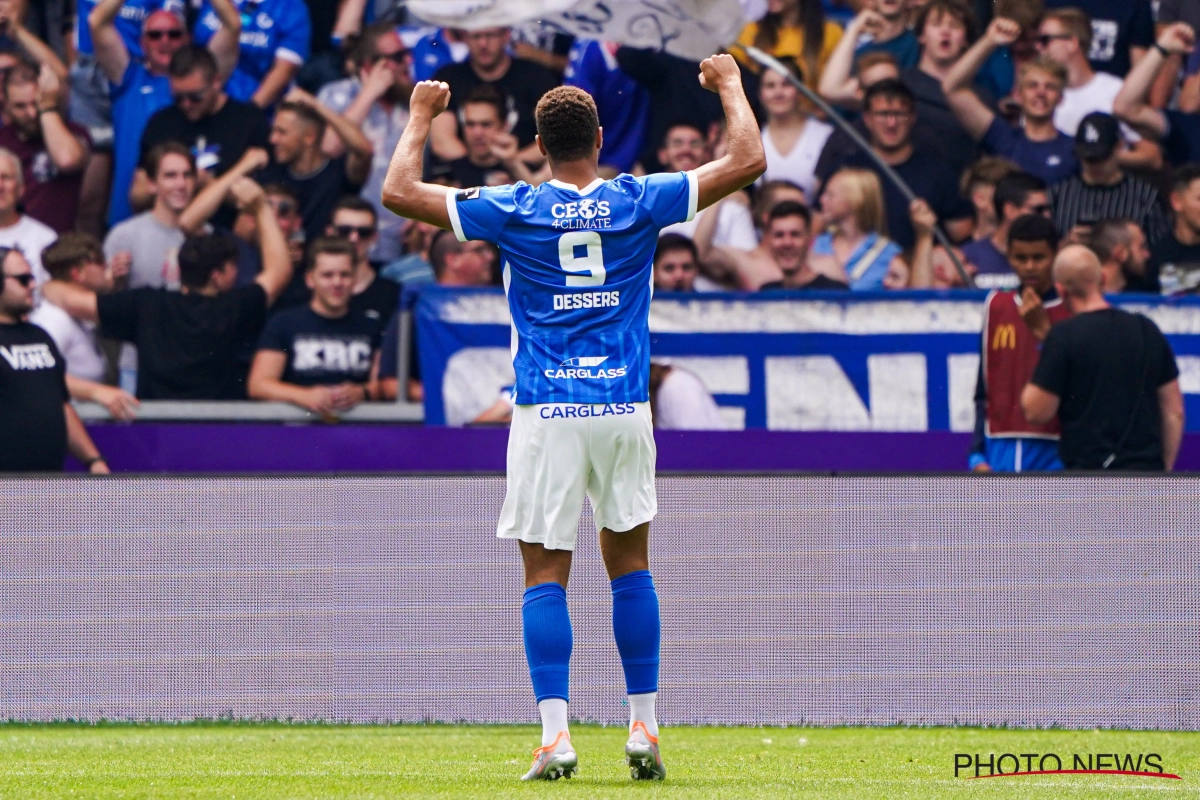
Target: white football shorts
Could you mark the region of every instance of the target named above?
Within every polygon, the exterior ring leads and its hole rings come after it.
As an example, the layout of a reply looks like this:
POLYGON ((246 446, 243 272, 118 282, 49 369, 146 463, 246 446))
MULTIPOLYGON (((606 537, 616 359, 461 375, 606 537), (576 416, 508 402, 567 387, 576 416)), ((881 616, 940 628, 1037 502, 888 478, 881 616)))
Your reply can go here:
POLYGON ((649 402, 600 404, 558 403, 514 406, 507 453, 507 491, 497 530, 498 537, 543 544, 547 549, 574 550, 584 495, 590 500, 597 529, 624 532, 653 519, 657 511, 654 477, 656 456, 649 402))

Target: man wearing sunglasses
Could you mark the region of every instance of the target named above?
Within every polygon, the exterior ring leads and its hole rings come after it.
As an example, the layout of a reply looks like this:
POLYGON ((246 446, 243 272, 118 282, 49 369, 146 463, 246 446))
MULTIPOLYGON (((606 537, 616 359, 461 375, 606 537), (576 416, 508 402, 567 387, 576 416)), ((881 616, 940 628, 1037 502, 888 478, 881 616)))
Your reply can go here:
POLYGON ((377 321, 381 326, 388 321, 398 305, 401 285, 378 275, 369 258, 369 254, 377 236, 376 213, 372 204, 357 196, 348 196, 339 201, 335 209, 327 235, 351 243, 355 249, 354 282, 350 307, 352 312, 364 315, 377 321))
MULTIPOLYGON (((367 180, 360 194, 374 205, 379 218, 378 236, 371 252, 371 259, 381 262, 392 262, 401 256, 400 238, 404 220, 384 208, 381 201, 383 180, 386 175, 388 164, 408 120, 408 100, 413 89, 411 53, 405 47, 391 22, 380 22, 367 27, 351 56, 356 72, 349 78, 326 85, 317 96, 319 101, 360 128, 374 147, 374 156, 367 180)), ((343 155, 346 148, 340 137, 333 130, 327 130, 321 148, 331 159, 343 155)))
MULTIPOLYGON (((266 116, 257 106, 230 98, 225 92, 215 58, 206 48, 192 44, 179 49, 171 59, 168 75, 174 104, 155 113, 148 122, 141 141, 142 160, 155 147, 169 141, 181 142, 191 149, 196 161, 198 181, 202 187, 212 178, 222 176, 235 165, 250 148, 269 148, 269 127, 266 116)), ((131 193, 131 199, 135 207, 147 206, 152 199, 150 181, 143 169, 138 169, 131 193)), ((218 214, 218 222, 227 227, 232 223, 233 213, 218 214)))
POLYGON ((1056 128, 1053 119, 1068 80, 1067 69, 1060 64, 1044 57, 1022 64, 1017 73, 1013 94, 1021 110, 1022 122, 1016 125, 1009 123, 982 102, 971 88, 976 75, 996 50, 1013 45, 1021 36, 1021 24, 1012 19, 997 16, 989 25, 985 34, 960 58, 943 81, 943 87, 949 106, 964 128, 988 153, 1007 158, 1026 171, 1039 177, 1051 185, 1073 174, 1078 167, 1071 138, 1056 128))
MULTIPOLYGON (((1054 111, 1054 125, 1069 137, 1075 135, 1084 117, 1094 112, 1113 114, 1114 99, 1122 87, 1121 79, 1111 74, 1094 70, 1088 60, 1093 34, 1089 16, 1077 8, 1047 10, 1039 26, 1036 42, 1039 54, 1066 67, 1068 77, 1062 100, 1054 111)), ((1121 132, 1123 145, 1118 151, 1121 167, 1159 169, 1162 165, 1162 154, 1157 144, 1141 137, 1131 128, 1122 124, 1121 132)))
POLYGON ((24 320, 34 306, 34 274, 21 251, 0 246, 0 385, 0 472, 60 472, 68 450, 94 474, 108 474, 108 467, 70 403, 66 385, 66 362, 48 332, 24 320))
MULTIPOLYGON (((141 153, 140 144, 147 122, 155 112, 171 104, 172 99, 168 74, 170 62, 175 53, 191 40, 183 13, 162 9, 146 15, 142 30, 143 57, 139 60, 133 58, 115 24, 125 0, 102 0, 88 16, 97 62, 110 83, 114 137, 113 178, 109 209, 109 225, 115 225, 133 214, 129 193, 141 153)), ((221 29, 208 43, 224 76, 231 72, 238 59, 241 19, 230 0, 213 0, 213 7, 220 10, 221 29)))

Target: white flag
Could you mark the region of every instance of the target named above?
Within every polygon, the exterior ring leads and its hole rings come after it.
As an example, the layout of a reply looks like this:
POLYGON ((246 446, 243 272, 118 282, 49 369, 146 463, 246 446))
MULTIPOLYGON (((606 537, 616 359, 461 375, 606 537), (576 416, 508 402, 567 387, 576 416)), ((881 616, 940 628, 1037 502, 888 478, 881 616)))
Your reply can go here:
POLYGON ((577 37, 613 41, 633 47, 661 50, 682 58, 699 61, 735 42, 745 22, 740 0, 408 0, 407 7, 419 19, 438 26, 471 29, 512 26, 535 19, 577 37))

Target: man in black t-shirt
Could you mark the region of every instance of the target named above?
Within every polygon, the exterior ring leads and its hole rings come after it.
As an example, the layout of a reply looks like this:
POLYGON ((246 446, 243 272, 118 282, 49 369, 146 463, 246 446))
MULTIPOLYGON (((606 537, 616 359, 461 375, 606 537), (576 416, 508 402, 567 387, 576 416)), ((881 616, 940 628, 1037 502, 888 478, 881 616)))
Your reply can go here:
MULTIPOLYGON (((952 241, 961 241, 969 235, 973 227, 974 208, 958 192, 958 178, 947 165, 943 157, 915 148, 911 136, 915 120, 915 98, 911 90, 900 80, 886 79, 873 84, 866 91, 863 103, 863 120, 869 133, 871 148, 906 181, 917 197, 927 202, 952 241)), ((856 152, 835 166, 830 175, 845 167, 868 169, 878 173, 883 191, 889 238, 906 250, 912 248, 916 240, 909 214, 909 201, 866 153, 856 152)))
POLYGON ((505 185, 522 180, 532 183, 532 173, 520 162, 517 141, 511 134, 505 132, 505 112, 504 101, 493 87, 485 84, 478 87, 461 103, 459 112, 461 133, 468 154, 449 163, 439 163, 432 160, 426 166, 426 182, 443 177, 452 185, 461 188, 505 185))
POLYGON ((0 472, 60 472, 68 448, 94 474, 107 474, 109 470, 70 403, 66 386, 66 363, 50 335, 40 327, 23 321, 34 305, 34 274, 20 250, 0 246, 0 406, 0 472))
POLYGON ((1056 288, 1075 315, 1053 326, 1044 342, 1038 366, 1022 394, 1021 403, 1027 420, 1041 425, 1057 416, 1061 424, 1060 456, 1067 469, 1160 471, 1174 468, 1184 425, 1184 405, 1178 381, 1179 373, 1171 347, 1159 329, 1148 318, 1112 308, 1103 298, 1101 264, 1094 253, 1080 244, 1061 249, 1053 264, 1056 288))
POLYGON ((249 178, 241 178, 231 188, 240 209, 256 214, 263 268, 252 285, 237 287, 237 248, 232 240, 217 236, 197 236, 186 240, 178 255, 182 291, 144 288, 97 297, 94 293, 76 285, 52 282, 44 289, 47 298, 76 318, 99 323, 102 335, 135 343, 139 353, 138 397, 142 399, 224 400, 245 399, 245 366, 238 358, 239 352, 258 336, 265 321, 267 310, 288 284, 292 270, 288 245, 261 188, 249 178))
POLYGON ((350 302, 350 311, 356 314, 363 314, 381 326, 389 320, 397 308, 401 286, 396 282, 378 275, 376 268, 369 260, 369 254, 376 241, 378 221, 374 205, 357 196, 348 196, 339 201, 336 207, 327 234, 351 244, 355 254, 353 293, 350 302))
MULTIPOLYGON (((168 73, 174 104, 159 111, 150 118, 141 138, 141 162, 131 191, 135 207, 144 207, 152 201, 152 184, 146 172, 146 158, 155 146, 171 141, 179 142, 190 149, 195 160, 197 172, 217 177, 227 172, 251 148, 268 149, 269 128, 266 116, 256 105, 233 100, 225 93, 215 59, 209 50, 197 44, 183 47, 172 57, 168 73)), ((226 219, 221 224, 228 225, 230 220, 226 219)))
POLYGON ((305 280, 313 295, 308 306, 290 309, 274 316, 267 325, 259 341, 248 384, 249 396, 260 400, 290 402, 318 414, 327 415, 346 411, 373 396, 368 381, 377 362, 382 322, 352 311, 351 300, 355 277, 356 248, 345 240, 324 238, 316 241, 310 248, 305 280))
POLYGON ((277 184, 288 187, 299 198, 307 242, 323 236, 338 200, 347 194, 357 194, 368 177, 374 153, 374 147, 361 130, 302 90, 293 89, 277 110, 270 134, 275 162, 259 174, 262 185, 277 184), (327 128, 332 129, 345 145, 346 155, 331 159, 323 153, 321 145, 327 128))
POLYGON ((522 159, 539 164, 543 159, 534 142, 536 131, 534 110, 542 95, 559 84, 559 77, 551 71, 530 61, 514 58, 509 54, 510 32, 508 28, 492 28, 465 32, 464 38, 469 50, 468 59, 461 63, 449 64, 439 69, 433 79, 448 83, 451 91, 448 112, 437 117, 432 122, 430 142, 433 153, 439 160, 450 162, 467 155, 459 125, 458 112, 461 104, 478 85, 487 84, 492 85, 505 100, 505 129, 517 137, 522 159))
POLYGON ((1154 244, 1143 277, 1130 281, 1130 291, 1161 292, 1165 294, 1194 293, 1200 289, 1200 165, 1190 164, 1175 171, 1172 176, 1172 186, 1169 200, 1174 216, 1172 231, 1154 244))

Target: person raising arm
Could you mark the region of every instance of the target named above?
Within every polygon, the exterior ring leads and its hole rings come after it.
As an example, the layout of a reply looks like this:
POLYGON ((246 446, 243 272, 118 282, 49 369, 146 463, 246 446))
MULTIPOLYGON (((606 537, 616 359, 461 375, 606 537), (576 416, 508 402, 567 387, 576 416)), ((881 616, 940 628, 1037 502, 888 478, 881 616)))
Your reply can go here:
POLYGON ((1195 44, 1195 33, 1190 25, 1181 22, 1169 25, 1160 32, 1156 42, 1134 66, 1127 75, 1121 89, 1114 99, 1113 112, 1120 120, 1157 139, 1165 139, 1170 131, 1170 125, 1167 114, 1160 109, 1152 107, 1147 101, 1147 95, 1160 69, 1169 56, 1193 52, 1195 44))
MULTIPOLYGON (((707 208, 722 198, 749 185, 765 172, 766 161, 758 126, 742 86, 740 70, 732 56, 719 54, 702 61, 700 80, 702 87, 719 94, 726 115, 728 147, 725 155, 697 169, 698 199, 697 210, 707 208)), ((383 203, 388 209, 401 216, 426 222, 448 230, 451 226, 446 196, 458 190, 422 182, 423 156, 433 119, 445 110, 449 101, 449 86, 443 82, 423 81, 416 85, 410 103, 410 120, 393 155, 384 184, 383 203)), ((598 166, 594 163, 571 162, 559 166, 554 176, 561 181, 585 187, 598 176, 598 166)), ((546 152, 539 138, 539 150, 546 152)))
POLYGON ((1013 20, 997 16, 991 23, 982 37, 963 54, 944 80, 942 88, 952 112, 971 137, 977 141, 983 139, 995 117, 995 113, 984 104, 971 88, 976 75, 996 50, 1011 45, 1020 37, 1021 26, 1013 20))

